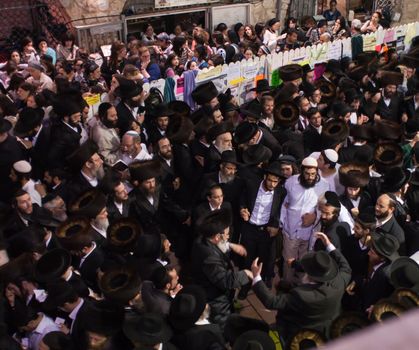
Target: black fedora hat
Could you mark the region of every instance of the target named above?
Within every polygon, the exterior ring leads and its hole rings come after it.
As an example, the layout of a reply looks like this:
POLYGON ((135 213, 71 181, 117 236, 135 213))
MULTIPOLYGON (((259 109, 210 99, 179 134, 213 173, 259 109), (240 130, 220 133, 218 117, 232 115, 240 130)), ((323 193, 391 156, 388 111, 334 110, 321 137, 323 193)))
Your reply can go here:
POLYGON ((373 159, 375 168, 379 173, 384 174, 389 169, 393 167, 401 166, 403 162, 403 152, 401 147, 397 143, 391 142, 384 142, 377 145, 374 151, 373 159))
POLYGON ((347 162, 349 163, 342 164, 339 170, 339 181, 342 186, 347 187, 364 187, 368 185, 370 178, 368 165, 361 163, 351 162, 347 162))
POLYGON ((259 129, 257 125, 254 123, 250 123, 245 121, 237 126, 235 131, 234 134, 234 140, 238 145, 246 143, 251 140, 252 137, 256 134, 259 129))
POLYGON ((341 64, 339 60, 334 59, 330 59, 326 64, 325 69, 325 71, 331 72, 336 75, 344 75, 344 73, 342 71, 341 64))
POLYGON ((120 79, 118 88, 116 90, 116 94, 122 98, 120 99, 129 99, 133 97, 137 96, 141 94, 143 90, 142 84, 136 82, 132 80, 126 79, 120 79))
POLYGON ((299 116, 299 110, 295 103, 287 101, 275 106, 273 113, 275 122, 276 125, 284 127, 291 127, 295 125, 298 120, 299 116))
POLYGON ((143 181, 149 179, 154 178, 159 176, 161 172, 161 165, 158 159, 151 159, 153 160, 133 161, 129 166, 129 172, 132 180, 143 181))
POLYGON ((172 327, 177 330, 182 331, 186 330, 194 326, 195 322, 198 321, 205 309, 206 305, 206 292, 201 286, 195 285, 190 285, 184 287, 176 296, 171 303, 169 314, 169 321, 172 327))
POLYGON ((359 65, 354 67, 348 71, 348 77, 353 80, 356 81, 361 81, 364 76, 367 75, 368 75, 368 68, 364 65, 359 65))
POLYGON ((381 86, 386 87, 384 86, 391 85, 399 85, 403 83, 404 77, 402 73, 390 71, 384 71, 381 73, 380 82, 381 86))
POLYGON ((402 313, 406 311, 405 307, 393 300, 389 298, 385 299, 380 299, 373 307, 372 314, 371 314, 373 319, 378 322, 382 322, 395 317, 400 317, 402 313))
POLYGON ((167 129, 166 135, 170 140, 173 143, 177 144, 188 143, 191 135, 194 129, 194 125, 192 121, 188 118, 180 115, 173 115, 167 129))
POLYGON ((154 107, 151 113, 154 118, 164 117, 168 117, 174 114, 175 112, 169 108, 168 104, 166 103, 160 103, 155 106, 154 107))
POLYGON ((216 87, 212 81, 202 84, 197 87, 192 91, 191 95, 194 101, 199 105, 203 105, 209 102, 214 98, 218 96, 218 92, 216 87))
POLYGON ((347 104, 339 101, 339 102, 334 103, 332 106, 332 112, 334 117, 336 118, 345 116, 347 113, 351 113, 352 112, 352 108, 347 104))
POLYGON ((225 229, 231 225, 232 219, 232 212, 228 209, 224 208, 222 209, 215 210, 205 215, 199 219, 197 225, 199 233, 206 237, 211 237, 218 233, 222 233, 225 229))
POLYGON ((340 315, 332 322, 330 330, 331 339, 335 339, 348 334, 362 329, 368 326, 369 322, 365 315, 359 312, 345 312, 340 315))
POLYGON ((210 127, 207 132, 206 134, 206 138, 208 142, 211 142, 215 140, 218 136, 232 131, 232 126, 227 122, 221 122, 223 123, 216 124, 210 127))
POLYGON ((267 79, 261 79, 256 82, 256 87, 255 87, 249 90, 252 91, 254 91, 258 93, 261 92, 267 92, 271 91, 271 88, 267 79))
POLYGON ((75 171, 79 171, 88 160, 99 150, 97 144, 93 141, 89 139, 82 144, 71 154, 66 158, 67 162, 71 169, 75 171))
POLYGON ((245 332, 253 330, 257 330, 263 332, 267 334, 269 333, 269 325, 265 321, 243 316, 238 314, 231 314, 228 318, 224 330, 224 334, 226 339, 230 344, 234 344, 237 339, 245 332))
POLYGON ((283 175, 281 169, 281 164, 279 161, 275 161, 271 163, 264 169, 265 174, 271 174, 278 177, 283 178, 283 175))
POLYGON ((377 122, 376 122, 373 128, 375 135, 377 139, 392 141, 398 141, 402 134, 402 130, 400 124, 397 123, 393 121, 387 120, 381 120, 377 122))
POLYGON ((253 118, 258 120, 262 118, 263 116, 263 108, 261 104, 259 103, 252 103, 248 104, 245 104, 240 107, 240 113, 245 116, 253 118))
POLYGON ((119 218, 112 221, 108 228, 107 233, 107 237, 108 247, 112 250, 122 253, 132 252, 135 248, 138 238, 142 233, 142 229, 138 221, 132 218, 119 218))
POLYGON ((392 284, 395 288, 406 288, 416 290, 419 288, 419 266, 416 261, 408 257, 400 257, 391 263, 390 270, 390 280, 392 284))
POLYGON ((92 189, 87 191, 83 193, 75 200, 69 205, 69 212, 73 215, 84 216, 90 219, 94 219, 106 206, 107 202, 107 197, 100 190, 96 189, 92 189))
POLYGON ((367 124, 364 124, 360 125, 355 125, 351 126, 350 131, 350 136, 351 136, 356 140, 362 140, 371 141, 373 138, 373 132, 372 128, 368 125, 367 124))
POLYGON ((279 75, 283 82, 291 81, 299 79, 303 77, 303 70, 300 64, 289 64, 278 68, 279 75))
POLYGON ((69 218, 65 221, 57 228, 56 235, 64 248, 70 251, 76 251, 81 249, 87 245, 88 246, 92 243, 92 238, 90 220, 84 217, 79 218, 75 217, 73 218, 69 218))
POLYGON ((365 51, 363 52, 358 54, 355 59, 358 65, 368 65, 374 61, 378 57, 378 53, 375 51, 365 51))
POLYGON ((12 129, 12 123, 3 117, 1 118, 0 119, 0 133, 5 133, 12 129))
POLYGON ((166 342, 170 340, 173 334, 171 329, 162 316, 154 313, 144 313, 144 314, 127 319, 124 323, 123 328, 124 333, 127 337, 130 340, 134 343, 139 343, 144 346, 151 346, 166 342))
POLYGON ((141 285, 141 280, 137 272, 134 268, 126 266, 121 266, 119 267, 115 267, 105 272, 99 280, 99 287, 104 296, 107 300, 121 304, 127 304, 131 300, 135 298, 140 291, 141 285))
POLYGON ((227 150, 223 152, 222 152, 221 156, 220 163, 229 163, 237 165, 238 165, 242 164, 238 162, 237 159, 235 150, 227 150))
POLYGON ((182 116, 187 117, 190 115, 191 109, 187 103, 183 101, 176 100, 169 102, 168 107, 168 108, 177 114, 182 116))
POLYGON ((100 301, 89 307, 87 312, 80 313, 80 324, 84 324, 84 330, 88 332, 92 332, 98 334, 108 337, 116 335, 122 328, 124 320, 124 308, 121 306, 112 304, 106 300, 100 301))
POLYGON ((385 173, 381 189, 383 193, 386 192, 393 193, 399 191, 405 184, 409 182, 411 175, 410 171, 402 169, 402 167, 392 167, 385 173))
POLYGON ((251 330, 244 333, 237 339, 232 348, 234 350, 249 350, 256 349, 271 350, 275 350, 276 348, 275 344, 271 337, 265 332, 257 330, 251 330))
POLYGON ((315 87, 321 91, 322 95, 321 101, 324 103, 327 103, 332 101, 336 95, 336 85, 331 82, 327 81, 323 79, 320 79, 315 82, 315 87))
POLYGON ((243 162, 247 165, 256 165, 265 162, 269 161, 269 160, 272 156, 272 151, 267 147, 261 144, 257 144, 255 145, 251 145, 243 152, 242 156, 243 162))
POLYGON ((154 233, 152 234, 146 233, 139 236, 137 241, 137 245, 134 254, 139 258, 143 258, 153 260, 153 261, 160 257, 162 247, 162 243, 160 234, 154 233))
POLYGON ((219 103, 222 105, 225 104, 229 103, 234 97, 232 94, 231 90, 229 87, 224 93, 220 93, 218 96, 219 103))
POLYGON ((332 259, 328 253, 324 251, 319 251, 317 252, 309 252, 304 255, 300 261, 302 266, 304 270, 310 277, 312 279, 318 282, 326 282, 331 280, 337 276, 338 272, 338 268, 337 264, 334 259, 332 259))
POLYGON ((338 144, 345 141, 349 135, 349 128, 347 124, 343 120, 337 119, 329 119, 323 126, 321 134, 321 141, 323 148, 332 148, 338 144))
POLYGON ((372 242, 372 246, 375 252, 381 256, 391 261, 392 261, 399 257, 398 250, 400 245, 397 239, 393 236, 389 234, 377 233, 371 233, 372 242))
POLYGON ((302 329, 295 334, 291 339, 289 343, 289 350, 301 350, 305 349, 318 348, 326 342, 324 335, 317 331, 313 330, 306 329, 302 329))
POLYGON ((14 134, 19 137, 25 137, 33 130, 38 126, 41 125, 44 116, 44 112, 42 108, 36 108, 24 107, 19 113, 19 117, 14 128, 14 134))
POLYGON ((34 276, 37 281, 42 282, 48 282, 53 281, 60 278, 67 270, 71 264, 71 257, 70 253, 66 250, 61 248, 57 248, 51 250, 46 253, 37 261, 35 265, 34 276))

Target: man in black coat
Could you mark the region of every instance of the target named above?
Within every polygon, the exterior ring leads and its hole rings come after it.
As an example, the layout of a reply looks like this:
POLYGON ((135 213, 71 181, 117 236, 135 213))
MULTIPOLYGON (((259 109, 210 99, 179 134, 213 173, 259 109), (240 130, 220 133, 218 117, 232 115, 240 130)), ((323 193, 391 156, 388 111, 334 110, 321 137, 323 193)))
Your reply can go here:
POLYGON ((223 209, 213 211, 203 218, 198 231, 201 235, 194 243, 192 251, 192 274, 194 281, 206 290, 208 302, 211 308, 210 322, 219 324, 222 328, 233 309, 233 300, 236 289, 248 284, 251 275, 250 271, 243 270, 239 271, 235 270, 228 254, 227 254, 230 249, 242 255, 245 255, 245 249, 241 246, 230 243, 228 243, 229 235, 229 227, 231 224, 231 215, 228 210, 223 209))
POLYGON ((339 163, 341 164, 354 161, 357 155, 364 153, 372 155, 373 149, 366 143, 374 138, 373 137, 371 127, 368 125, 364 124, 362 125, 355 125, 351 126, 350 130, 350 134, 353 139, 351 144, 347 145, 347 147, 342 147, 339 151, 339 163))
POLYGON ((331 243, 327 236, 321 233, 317 233, 317 238, 321 239, 323 244, 327 247, 327 251, 312 252, 306 253, 298 263, 306 273, 304 278, 307 282, 286 292, 280 292, 276 296, 271 293, 261 278, 262 264, 258 264, 258 258, 252 263, 253 283, 253 289, 255 293, 265 307, 272 310, 277 310, 277 324, 280 333, 286 340, 298 331, 305 328, 317 330, 324 334, 328 334, 328 330, 332 321, 339 315, 341 300, 351 277, 351 269, 345 258, 331 243))
POLYGON ((273 162, 266 170, 263 181, 259 182, 247 182, 241 198, 240 213, 243 223, 241 235, 241 242, 247 250, 247 254, 244 267, 249 268, 253 260, 259 256, 265 265, 262 275, 263 279, 270 285, 274 274, 274 268, 275 248, 274 241, 279 232, 279 214, 282 203, 286 195, 286 191, 280 183, 282 176, 279 162, 273 162))
POLYGON ((311 154, 312 152, 321 151, 321 142, 322 122, 322 118, 320 113, 317 108, 311 107, 306 113, 307 117, 309 121, 309 124, 303 133, 304 154, 307 155, 311 154))
POLYGON ((204 160, 204 172, 209 173, 217 170, 219 161, 221 160, 221 156, 223 152, 232 149, 232 135, 230 131, 230 126, 226 123, 220 123, 210 128, 207 133, 207 140, 210 144, 206 157, 204 160))
POLYGON ((383 87, 383 91, 381 99, 378 101, 376 113, 381 119, 392 120, 390 121, 400 122, 403 110, 402 99, 397 92, 397 86, 403 83, 403 74, 395 72, 384 72, 381 78, 381 84, 383 87))

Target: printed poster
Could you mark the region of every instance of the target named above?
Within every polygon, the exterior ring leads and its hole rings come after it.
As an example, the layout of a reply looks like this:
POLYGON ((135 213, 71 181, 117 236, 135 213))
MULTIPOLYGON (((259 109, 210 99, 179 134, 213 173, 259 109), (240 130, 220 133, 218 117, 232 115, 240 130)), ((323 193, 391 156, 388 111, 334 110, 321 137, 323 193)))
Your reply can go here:
POLYGON ((367 35, 363 37, 363 51, 375 51, 375 47, 377 43, 376 36, 374 35, 367 35))

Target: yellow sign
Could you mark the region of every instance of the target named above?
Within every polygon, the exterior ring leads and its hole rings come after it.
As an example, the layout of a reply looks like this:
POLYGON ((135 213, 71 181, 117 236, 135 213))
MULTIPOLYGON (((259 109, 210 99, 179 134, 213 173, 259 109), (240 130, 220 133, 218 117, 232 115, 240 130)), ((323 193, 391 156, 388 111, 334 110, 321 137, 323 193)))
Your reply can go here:
POLYGON ((89 106, 92 106, 98 103, 100 103, 100 94, 97 94, 93 95, 84 97, 85 100, 89 106))
POLYGON ((363 51, 374 51, 377 41, 376 35, 365 35, 367 36, 363 36, 363 51))

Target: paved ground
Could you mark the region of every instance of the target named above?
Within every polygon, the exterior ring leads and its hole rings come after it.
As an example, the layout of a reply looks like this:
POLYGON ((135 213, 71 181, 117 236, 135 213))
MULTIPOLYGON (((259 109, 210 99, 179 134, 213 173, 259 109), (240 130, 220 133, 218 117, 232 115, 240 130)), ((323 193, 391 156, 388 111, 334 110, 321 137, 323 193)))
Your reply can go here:
POLYGON ((251 291, 250 291, 246 300, 240 301, 243 307, 240 311, 240 314, 244 316, 258 319, 263 320, 269 324, 275 323, 276 311, 271 311, 264 308, 264 307, 255 294, 251 291))

